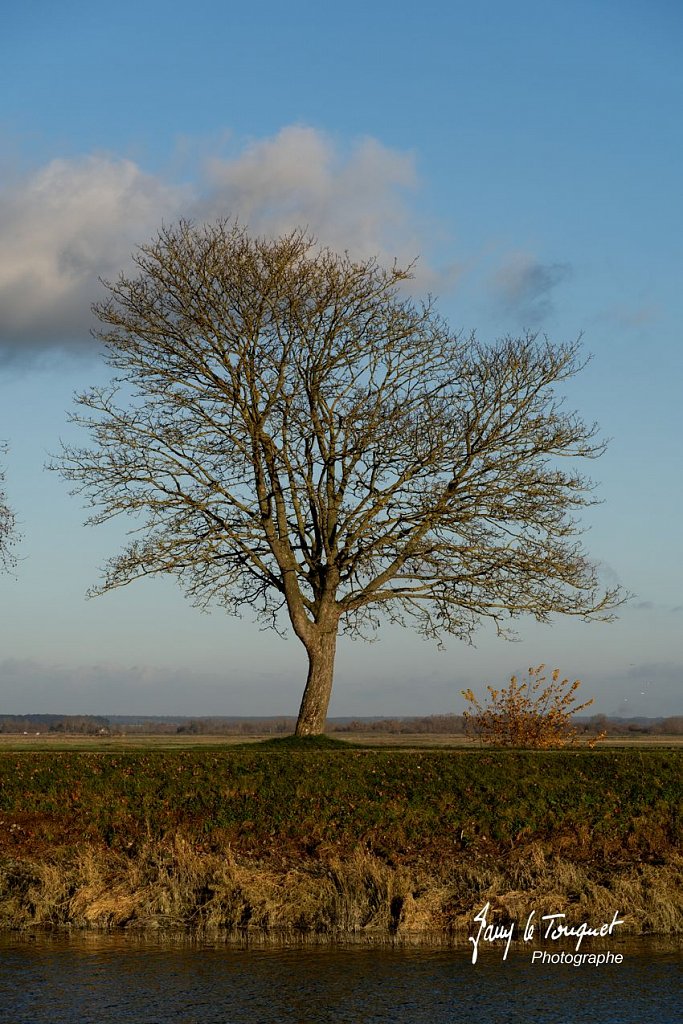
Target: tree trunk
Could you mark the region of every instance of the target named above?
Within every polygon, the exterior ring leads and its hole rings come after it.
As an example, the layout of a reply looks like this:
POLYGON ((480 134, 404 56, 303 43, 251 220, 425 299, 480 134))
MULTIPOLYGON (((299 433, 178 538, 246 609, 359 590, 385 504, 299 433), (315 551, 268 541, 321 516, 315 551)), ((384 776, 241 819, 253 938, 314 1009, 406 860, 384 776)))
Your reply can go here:
POLYGON ((332 688, 337 637, 336 622, 333 631, 320 632, 313 642, 306 644, 309 662, 308 676, 299 712, 295 733, 298 736, 320 735, 324 732, 326 719, 332 688))

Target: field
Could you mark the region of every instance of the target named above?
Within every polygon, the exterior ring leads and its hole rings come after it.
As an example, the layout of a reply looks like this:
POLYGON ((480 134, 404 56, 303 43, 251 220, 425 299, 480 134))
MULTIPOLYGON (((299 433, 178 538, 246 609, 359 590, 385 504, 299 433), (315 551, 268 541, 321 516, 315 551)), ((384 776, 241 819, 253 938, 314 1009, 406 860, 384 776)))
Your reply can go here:
POLYGON ((678 745, 544 752, 479 749, 360 748, 341 741, 302 749, 279 742, 231 744, 208 737, 134 737, 73 740, 20 737, 25 749, 0 749, 0 924, 14 928, 40 925, 221 928, 270 934, 361 935, 382 939, 453 935, 488 899, 503 918, 536 908, 584 919, 587 914, 626 913, 631 932, 683 933, 683 868, 680 849, 683 751, 678 745))
MULTIPOLYGON (((237 735, 139 734, 129 733, 121 736, 69 735, 58 733, 36 733, 30 734, 0 733, 0 751, 33 751, 66 750, 103 751, 132 750, 183 750, 250 746, 273 738, 271 734, 237 735)), ((334 739, 352 746, 391 748, 416 750, 425 749, 458 749, 481 750, 480 745, 461 734, 395 733, 367 732, 369 733, 334 734, 334 739)), ((657 749, 683 747, 683 735, 635 735, 610 738, 600 741, 599 749, 616 748, 657 749)))

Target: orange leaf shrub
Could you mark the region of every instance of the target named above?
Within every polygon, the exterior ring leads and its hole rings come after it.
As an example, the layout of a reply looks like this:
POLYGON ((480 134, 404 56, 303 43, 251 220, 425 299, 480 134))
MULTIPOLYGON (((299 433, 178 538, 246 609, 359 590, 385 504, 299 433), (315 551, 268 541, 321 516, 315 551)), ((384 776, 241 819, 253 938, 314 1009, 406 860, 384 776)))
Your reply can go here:
MULTIPOLYGON (((554 669, 549 681, 544 673, 545 665, 530 667, 526 678, 520 682, 515 675, 511 677, 509 686, 499 690, 487 685, 490 697, 487 704, 481 705, 471 689, 460 691, 470 706, 463 714, 467 735, 496 746, 546 748, 563 746, 575 739, 577 731, 572 724, 571 717, 592 704, 592 699, 576 705, 576 692, 581 684, 579 680, 570 683, 568 678, 560 679, 560 669, 554 669)), ((591 747, 597 739, 605 738, 603 734, 591 741, 591 747)))

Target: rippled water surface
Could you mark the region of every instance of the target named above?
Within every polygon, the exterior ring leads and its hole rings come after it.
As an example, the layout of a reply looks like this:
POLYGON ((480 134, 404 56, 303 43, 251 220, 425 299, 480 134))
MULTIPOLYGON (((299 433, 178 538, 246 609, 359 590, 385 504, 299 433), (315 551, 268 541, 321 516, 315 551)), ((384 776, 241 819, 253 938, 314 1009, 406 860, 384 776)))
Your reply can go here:
POLYGON ((155 944, 121 936, 49 937, 20 938, 0 935, 0 1021, 15 1024, 181 1024, 314 1024, 456 1024, 460 1022, 534 1022, 538 1024, 594 1024, 668 1024, 682 1020, 680 997, 681 948, 672 943, 624 942, 610 947, 624 955, 623 964, 602 967, 531 964, 531 950, 512 950, 504 963, 499 952, 487 950, 473 967, 465 940, 459 949, 393 949, 362 947, 244 947, 183 942, 155 944))

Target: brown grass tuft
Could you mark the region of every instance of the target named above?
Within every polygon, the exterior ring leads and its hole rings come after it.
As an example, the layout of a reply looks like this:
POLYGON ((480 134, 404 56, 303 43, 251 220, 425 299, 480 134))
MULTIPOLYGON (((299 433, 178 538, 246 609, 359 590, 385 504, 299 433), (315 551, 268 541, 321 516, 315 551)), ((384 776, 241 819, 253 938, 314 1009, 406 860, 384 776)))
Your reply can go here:
POLYGON ((626 921, 623 933, 683 934, 683 858, 676 856, 661 864, 630 865, 604 876, 605 869, 564 859, 537 842, 503 860, 480 864, 459 859, 437 866, 418 863, 392 865, 360 847, 343 857, 332 849, 294 863, 277 857, 255 860, 235 857, 229 845, 207 852, 179 833, 165 842, 149 840, 133 855, 91 845, 75 853, 64 852, 49 862, 6 861, 0 868, 0 927, 25 929, 37 926, 91 928, 185 929, 265 936, 297 935, 324 938, 365 938, 374 941, 434 941, 470 928, 473 916, 487 901, 503 919, 521 921, 530 914, 565 912, 569 923, 585 920, 609 921, 616 910, 626 921))

